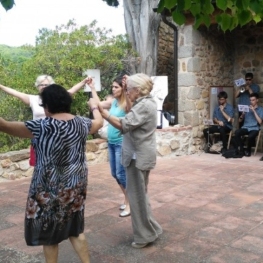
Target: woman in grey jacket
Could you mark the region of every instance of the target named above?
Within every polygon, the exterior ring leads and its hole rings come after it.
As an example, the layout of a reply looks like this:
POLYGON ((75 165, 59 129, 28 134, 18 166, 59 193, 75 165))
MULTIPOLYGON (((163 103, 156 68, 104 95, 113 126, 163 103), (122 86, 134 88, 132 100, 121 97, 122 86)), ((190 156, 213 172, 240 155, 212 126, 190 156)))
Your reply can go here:
POLYGON ((147 187, 149 180, 150 169, 153 169, 156 163, 156 144, 155 133, 157 122, 157 107, 153 98, 150 94, 153 87, 153 83, 150 77, 142 73, 129 76, 126 81, 126 92, 133 105, 131 109, 124 118, 118 118, 110 115, 109 112, 99 105, 102 116, 104 118, 115 127, 119 129, 124 135, 122 149, 122 163, 126 170, 127 182, 127 192, 130 203, 131 215, 134 239, 131 245, 135 248, 142 248, 155 241, 162 232, 162 228, 152 216, 149 200, 147 193, 147 187))

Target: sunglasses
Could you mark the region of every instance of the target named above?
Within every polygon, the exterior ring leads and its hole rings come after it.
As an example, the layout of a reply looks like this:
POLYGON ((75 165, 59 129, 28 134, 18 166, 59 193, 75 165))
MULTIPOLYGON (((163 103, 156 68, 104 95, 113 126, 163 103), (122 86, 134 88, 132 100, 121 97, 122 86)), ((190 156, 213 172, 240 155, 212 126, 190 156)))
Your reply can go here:
POLYGON ((39 84, 38 87, 45 87, 49 86, 49 84, 39 84))
POLYGON ((251 81, 253 79, 244 79, 247 81, 251 81))

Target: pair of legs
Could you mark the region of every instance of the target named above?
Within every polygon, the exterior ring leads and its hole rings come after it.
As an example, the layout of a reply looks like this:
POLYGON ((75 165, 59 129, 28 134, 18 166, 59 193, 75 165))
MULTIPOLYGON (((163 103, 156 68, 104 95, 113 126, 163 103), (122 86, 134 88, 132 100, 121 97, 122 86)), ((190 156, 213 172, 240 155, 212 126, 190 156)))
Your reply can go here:
MULTIPOLYGON (((88 248, 88 246, 84 233, 82 233, 77 237, 69 237, 69 239, 72 245, 79 257, 82 263, 90 263, 89 253, 88 248)), ((58 261, 58 244, 54 245, 46 246, 48 245, 43 246, 44 256, 45 254, 46 263, 57 263, 58 261)))
POLYGON ((257 136, 259 132, 259 130, 255 130, 249 131, 246 129, 239 129, 235 131, 235 138, 234 136, 235 142, 235 149, 238 150, 239 148, 240 152, 244 152, 244 142, 242 137, 245 135, 248 135, 247 142, 247 151, 250 155, 251 153, 251 148, 255 143, 255 139, 257 136))
POLYGON ((112 175, 115 179, 120 187, 124 195, 124 203, 126 206, 124 210, 128 215, 130 212, 130 207, 128 197, 126 191, 126 175, 125 170, 122 164, 121 163, 121 157, 122 143, 118 143, 114 144, 108 143, 109 157, 110 166, 112 175))
POLYGON ((227 132, 228 134, 231 130, 231 129, 225 126, 220 126, 214 125, 210 127, 203 130, 203 133, 206 140, 206 143, 210 142, 209 134, 218 133, 220 133, 220 137, 223 143, 223 148, 226 149, 227 149, 227 132))
POLYGON ((127 181, 127 193, 129 198, 131 213, 132 224, 134 237, 134 242, 139 244, 152 242, 157 239, 160 234, 162 233, 162 229, 158 222, 153 218, 148 196, 147 189, 149 178, 150 170, 145 171, 138 169, 135 165, 137 160, 132 160, 130 164, 126 169, 127 181))

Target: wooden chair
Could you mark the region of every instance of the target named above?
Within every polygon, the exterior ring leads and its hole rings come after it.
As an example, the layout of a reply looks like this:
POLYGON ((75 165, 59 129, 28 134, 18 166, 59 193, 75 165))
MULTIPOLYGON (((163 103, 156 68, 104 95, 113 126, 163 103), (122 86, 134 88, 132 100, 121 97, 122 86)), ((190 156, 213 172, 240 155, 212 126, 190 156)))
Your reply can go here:
MULTIPOLYGON (((261 141, 261 150, 262 148, 262 143, 261 136, 262 130, 260 129, 258 134, 255 140, 256 140, 256 144, 255 147, 251 147, 254 148, 255 148, 254 151, 254 155, 256 155, 260 141, 261 141)), ((246 138, 249 136, 247 135, 242 136, 245 138, 246 138)))
MULTIPOLYGON (((228 133, 225 134, 228 136, 228 140, 227 149, 229 149, 232 136, 233 131, 232 130, 228 133)), ((216 136, 220 136, 220 135, 219 131, 217 134, 217 132, 210 135, 212 135, 212 144, 216 143, 215 142, 215 140, 216 136)))

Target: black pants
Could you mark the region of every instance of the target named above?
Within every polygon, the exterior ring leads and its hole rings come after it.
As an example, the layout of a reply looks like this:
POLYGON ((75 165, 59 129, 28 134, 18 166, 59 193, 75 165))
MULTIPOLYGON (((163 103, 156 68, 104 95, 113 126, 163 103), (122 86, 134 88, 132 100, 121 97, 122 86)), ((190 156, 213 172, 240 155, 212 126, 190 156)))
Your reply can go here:
POLYGON ((241 129, 241 127, 242 127, 244 123, 244 119, 242 119, 241 123, 240 121, 240 117, 242 114, 242 112, 239 112, 238 123, 238 128, 241 129))
MULTIPOLYGON (((210 127, 203 130, 203 133, 207 143, 208 143, 208 138, 210 133, 211 134, 216 133, 220 133, 220 137, 223 143, 223 148, 227 149, 227 132, 228 134, 231 130, 231 129, 225 126, 221 126, 213 125, 214 126, 210 126, 210 127), (209 135, 208 132, 208 130, 209 131, 209 135)), ((210 141, 210 138, 209 139, 210 141)))
POLYGON ((234 142, 235 140, 235 148, 238 149, 239 147, 240 151, 243 151, 244 149, 244 141, 241 136, 248 135, 247 142, 247 151, 250 152, 251 152, 251 148, 254 144, 255 146, 255 139, 257 136, 259 132, 259 130, 255 130, 249 131, 246 129, 239 129, 235 131, 234 142))

